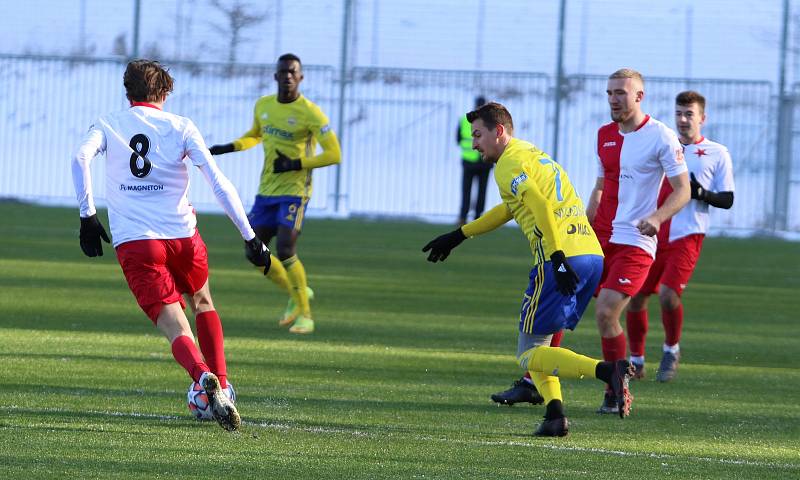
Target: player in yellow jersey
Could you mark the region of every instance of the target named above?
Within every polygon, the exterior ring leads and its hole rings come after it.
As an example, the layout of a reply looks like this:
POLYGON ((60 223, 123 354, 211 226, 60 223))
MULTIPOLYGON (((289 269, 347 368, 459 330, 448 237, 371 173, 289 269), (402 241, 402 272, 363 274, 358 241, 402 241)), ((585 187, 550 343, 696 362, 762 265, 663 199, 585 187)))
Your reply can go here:
POLYGON ((317 105, 305 98, 298 90, 303 77, 301 60, 294 54, 284 54, 278 60, 274 77, 278 85, 278 94, 261 97, 256 101, 252 128, 231 143, 211 146, 210 151, 215 155, 248 149, 261 143, 265 152, 259 190, 249 216, 250 222, 258 237, 266 244, 277 236, 276 251, 280 262, 274 260, 264 275, 290 294, 289 304, 278 324, 285 326, 291 325, 289 331, 293 333, 313 333, 314 327, 309 302, 314 293, 307 285, 305 269, 296 254, 296 244, 304 219, 304 212, 311 195, 312 169, 340 163, 341 153, 338 139, 330 127, 328 118, 317 105), (317 141, 322 148, 322 153, 316 154, 317 141))
POLYGON ((473 146, 485 161, 496 163, 494 176, 500 191, 502 202, 482 216, 460 228, 436 238, 423 248, 431 262, 444 261, 453 249, 466 239, 491 231, 514 219, 528 239, 534 259, 529 285, 524 295, 520 314, 517 356, 519 365, 529 372, 546 405, 545 419, 534 434, 540 436, 565 436, 568 432, 568 421, 564 414, 559 378, 597 378, 607 383, 614 393, 622 419, 629 414, 632 397, 628 391, 629 380, 633 372, 630 363, 625 359, 614 362, 600 361, 563 348, 549 346, 552 335, 564 328, 575 329, 599 282, 603 266, 602 250, 585 214, 583 205, 564 170, 546 154, 530 143, 513 138, 513 120, 504 105, 489 103, 466 115, 472 126, 473 146))

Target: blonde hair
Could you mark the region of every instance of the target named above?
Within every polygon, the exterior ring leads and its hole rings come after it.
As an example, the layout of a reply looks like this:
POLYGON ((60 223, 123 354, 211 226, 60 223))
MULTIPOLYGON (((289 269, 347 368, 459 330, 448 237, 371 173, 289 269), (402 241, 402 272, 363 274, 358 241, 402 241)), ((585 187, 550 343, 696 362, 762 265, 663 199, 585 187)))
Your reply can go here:
POLYGON ((612 79, 621 79, 630 78, 638 81, 642 87, 643 90, 644 86, 644 79, 640 72, 633 69, 627 68, 621 68, 613 73, 607 78, 612 79))

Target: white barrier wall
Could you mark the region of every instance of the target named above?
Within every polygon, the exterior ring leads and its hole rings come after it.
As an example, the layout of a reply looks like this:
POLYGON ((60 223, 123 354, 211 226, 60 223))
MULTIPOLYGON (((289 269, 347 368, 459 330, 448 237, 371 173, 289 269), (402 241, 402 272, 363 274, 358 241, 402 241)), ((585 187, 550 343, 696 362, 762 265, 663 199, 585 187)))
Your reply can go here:
MULTIPOLYGON (((475 95, 506 104, 514 117, 516 134, 552 153, 553 81, 544 74, 355 68, 347 85, 342 135, 338 112, 338 76, 331 67, 306 66, 302 92, 326 111, 343 144, 340 189, 336 190, 336 168, 315 170, 310 215, 364 215, 424 218, 448 222, 455 221, 460 203, 461 163, 455 135, 459 117, 473 107, 475 95), (333 210, 338 193, 339 211, 333 210)), ((0 57, 0 196, 65 205, 75 205, 70 170, 70 156, 88 126, 102 113, 127 107, 122 84, 123 62, 116 60, 72 61, 61 59, 0 57)), ((708 98, 706 136, 729 147, 735 167, 736 203, 731 211, 711 210, 717 230, 732 233, 768 230, 771 224, 774 181, 774 112, 771 84, 764 82, 713 80, 647 79, 645 111, 672 125, 674 94, 685 89, 696 89, 708 98)), ((165 109, 192 118, 210 144, 232 141, 250 127, 254 100, 275 90, 271 65, 235 66, 187 63, 172 66, 176 88, 165 109)), ((594 138, 597 127, 609 121, 604 77, 571 76, 561 110, 559 158, 582 197, 586 199, 595 181, 594 138)), ((217 157, 220 165, 235 185, 248 209, 257 190, 262 159, 260 146, 250 150, 217 157)), ((191 199, 199 210, 219 210, 212 194, 199 175, 194 175, 191 199)), ((104 196, 103 158, 93 163, 94 185, 100 205, 104 196)), ((800 208, 790 207, 789 231, 800 231, 800 208)), ((500 201, 495 186, 490 183, 487 208, 500 201)), ((800 198, 800 183, 793 183, 791 198, 800 198)))

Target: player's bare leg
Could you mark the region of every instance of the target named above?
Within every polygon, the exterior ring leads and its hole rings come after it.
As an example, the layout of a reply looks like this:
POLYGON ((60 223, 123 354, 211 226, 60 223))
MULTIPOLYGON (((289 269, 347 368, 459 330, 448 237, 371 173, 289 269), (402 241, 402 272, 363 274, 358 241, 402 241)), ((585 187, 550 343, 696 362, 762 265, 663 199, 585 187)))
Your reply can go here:
MULTIPOLYGON (((625 358, 627 346, 624 333, 619 320, 620 316, 630 300, 629 296, 611 289, 602 288, 598 296, 595 306, 597 322, 602 344, 604 360, 612 362, 625 358)), ((603 402, 597 413, 605 414, 620 413, 613 390, 606 389, 603 402)))

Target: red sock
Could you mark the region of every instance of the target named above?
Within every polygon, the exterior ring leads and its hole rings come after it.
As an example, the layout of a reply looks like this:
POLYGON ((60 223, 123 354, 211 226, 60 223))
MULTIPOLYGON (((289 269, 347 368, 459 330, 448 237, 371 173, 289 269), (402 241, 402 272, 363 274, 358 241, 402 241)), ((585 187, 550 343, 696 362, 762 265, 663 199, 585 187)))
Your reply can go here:
POLYGON ((645 352, 645 347, 646 335, 648 331, 648 310, 642 310, 640 311, 628 311, 626 317, 626 327, 630 352, 631 356, 644 356, 645 352))
POLYGON ((681 304, 679 307, 673 310, 662 310, 662 321, 665 333, 665 344, 669 346, 673 346, 679 343, 682 331, 683 319, 683 308, 681 304))
POLYGON ((223 332, 220 319, 216 311, 212 310, 197 314, 195 319, 197 331, 198 341, 203 355, 210 369, 219 379, 222 388, 227 388, 227 381, 226 364, 224 351, 223 332))
POLYGON ((551 347, 560 347, 564 332, 565 331, 561 330, 553 334, 550 344, 551 347))
POLYGON ((173 355, 175 359, 189 374, 195 382, 199 381, 201 375, 206 371, 210 371, 193 341, 191 337, 184 335, 180 335, 173 341, 171 346, 173 355))
POLYGON ((601 337, 603 356, 604 360, 613 362, 617 360, 624 359, 626 354, 626 340, 624 332, 617 335, 619 336, 609 338, 601 337))

